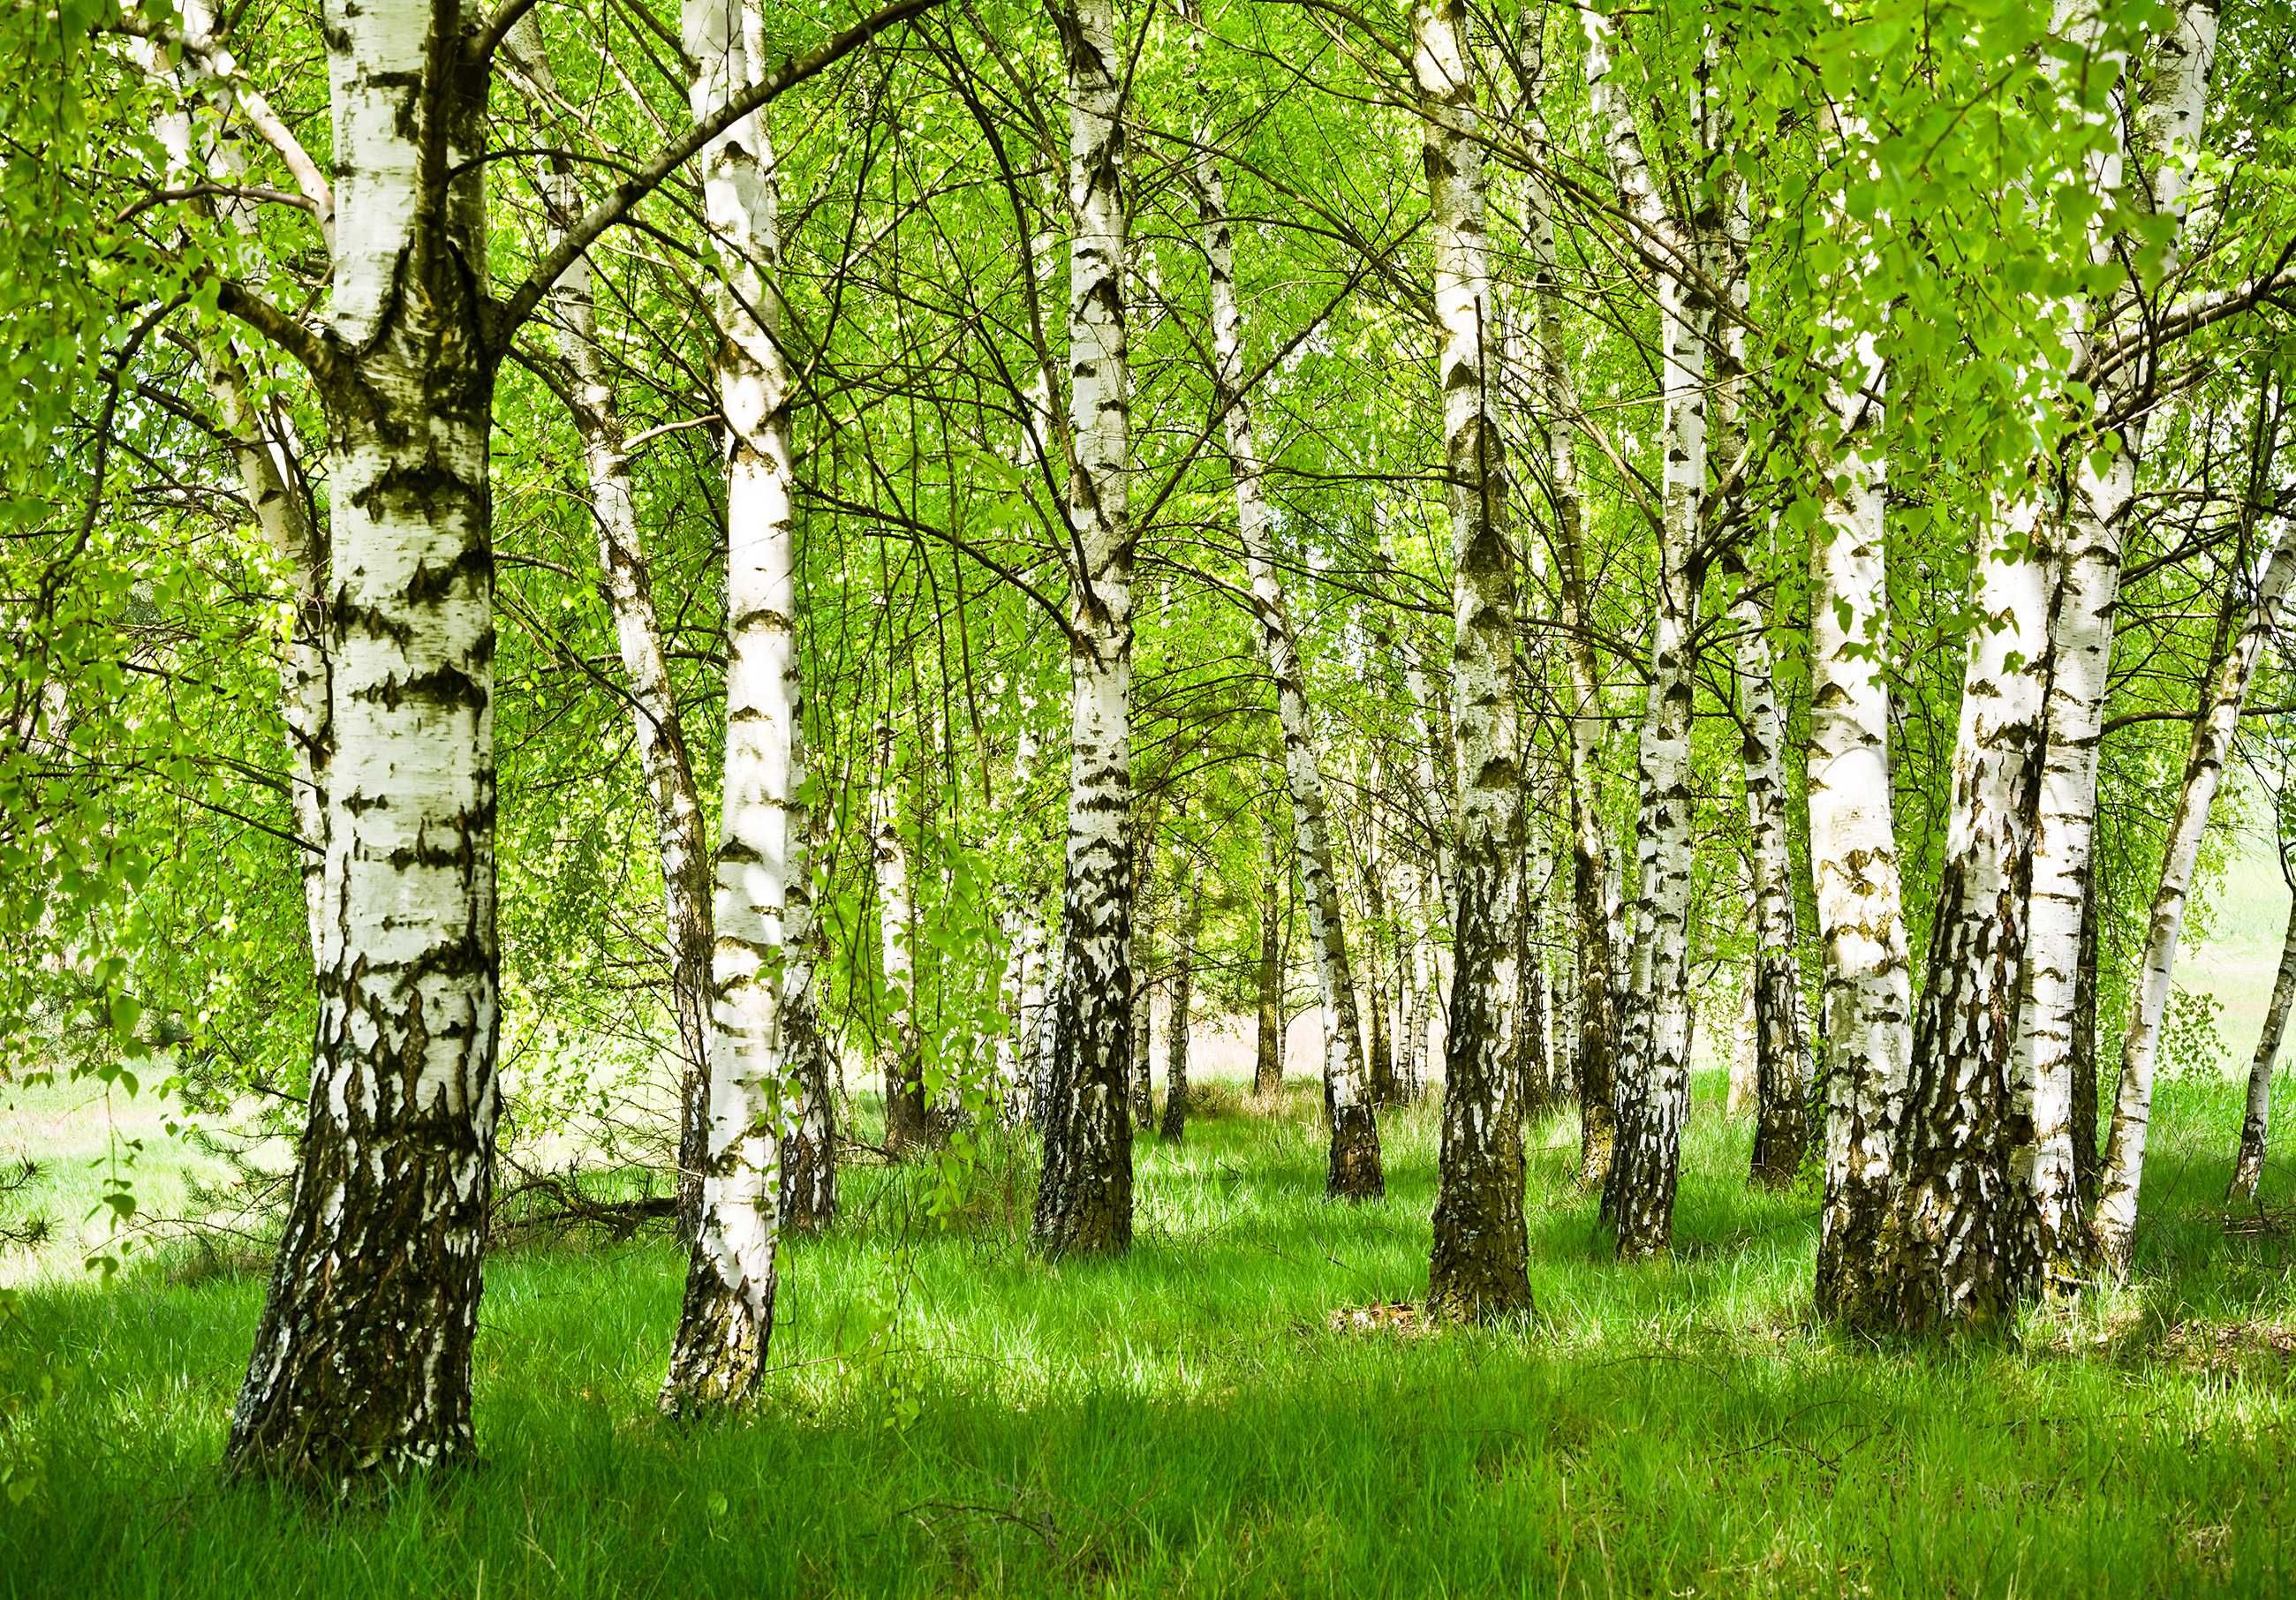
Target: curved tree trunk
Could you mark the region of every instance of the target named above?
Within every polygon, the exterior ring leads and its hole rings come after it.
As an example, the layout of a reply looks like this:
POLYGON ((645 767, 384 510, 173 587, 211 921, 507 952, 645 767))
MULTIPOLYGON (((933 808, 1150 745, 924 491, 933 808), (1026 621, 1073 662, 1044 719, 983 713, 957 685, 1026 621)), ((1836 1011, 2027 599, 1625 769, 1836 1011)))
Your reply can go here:
POLYGON ((1071 726, 1070 794, 1062 968, 1043 1107, 1044 1163, 1031 1235, 1046 1253, 1123 1251, 1130 1243, 1132 1216, 1130 1074, 1131 786, 1129 739, 1133 535, 1128 521, 1128 381, 1123 282, 1128 222, 1123 183, 1122 78, 1111 0, 1071 0, 1054 8, 1062 39, 1070 114, 1070 461, 1071 726))
POLYGON ((1325 1100, 1329 1114, 1328 1193, 1335 1198, 1374 1199, 1385 1192, 1377 1126, 1332 857, 1326 788, 1315 745, 1304 677, 1275 553, 1275 524, 1261 488, 1262 469, 1244 381, 1243 333, 1222 175, 1213 152, 1209 109, 1199 116, 1194 172, 1200 235, 1210 278, 1215 406, 1220 413, 1261 652, 1274 685, 1292 817, 1296 859, 1323 1007, 1325 1100))
POLYGON ((1414 64, 1431 194, 1436 312, 1454 562, 1454 751, 1458 789, 1455 810, 1455 961, 1428 1301, 1431 1314, 1480 1321, 1529 1310, 1522 1136, 1507 1085, 1514 857, 1523 847, 1518 710, 1512 694, 1515 630, 1513 555, 1504 524, 1507 490, 1488 364, 1493 304, 1487 266, 1485 177, 1464 0, 1421 0, 1414 11, 1414 64))
POLYGON ((319 386, 330 432, 334 593, 326 620, 334 758, 328 780, 323 913, 327 923, 309 1113, 282 1243, 230 1431, 226 1459, 236 1471, 327 1478, 466 1459, 472 1455, 471 1379, 497 1108, 498 989, 494 863, 493 595, 488 445, 494 373, 482 334, 485 307, 465 264, 485 259, 480 108, 430 64, 467 48, 455 10, 330 6, 327 10, 339 240, 333 261, 329 362, 319 386), (455 174, 425 201, 423 149, 440 151, 455 174))

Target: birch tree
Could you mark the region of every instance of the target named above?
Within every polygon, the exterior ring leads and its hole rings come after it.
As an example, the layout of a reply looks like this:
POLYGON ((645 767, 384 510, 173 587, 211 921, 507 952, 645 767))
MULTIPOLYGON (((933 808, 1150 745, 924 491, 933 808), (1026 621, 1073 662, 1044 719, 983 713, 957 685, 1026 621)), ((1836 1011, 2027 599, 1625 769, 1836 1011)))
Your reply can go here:
POLYGON ((1455 970, 1446 1046, 1446 1078, 1428 1308, 1436 1315, 1481 1321, 1529 1309, 1522 1133, 1509 1100, 1514 858, 1523 845, 1517 708, 1513 696, 1515 580, 1505 520, 1506 496, 1502 435, 1492 409, 1488 331, 1493 324, 1485 217, 1487 196, 1467 8, 1460 0, 1423 0, 1413 9, 1413 73, 1419 97, 1432 209, 1436 316, 1454 574, 1453 753, 1458 787, 1453 845, 1455 970))
POLYGON ((1129 220, 1125 185, 1124 82, 1110 0, 1076 0, 1054 7, 1063 50, 1070 113, 1068 201, 1071 230, 1069 298, 1070 459, 1066 504, 1072 536, 1069 626, 1071 685, 1070 773, 1061 977, 1043 1105, 1044 1162, 1032 1230, 1037 1247, 1046 1253, 1122 1251, 1131 1241, 1130 1009, 1131 1005, 1130 700, 1133 532, 1128 521, 1128 374, 1123 281, 1129 220))
MULTIPOLYGON (((1658 607, 1652 621, 1652 680, 1637 757, 1637 894, 1634 906, 1628 1002, 1616 1099, 1620 1118, 1602 1206, 1624 1259, 1656 1254, 1668 1247, 1688 1092, 1688 923, 1692 861, 1691 731, 1701 521, 1707 476, 1707 360, 1718 312, 1709 286, 1718 280, 1715 217, 1685 222, 1669 212, 1617 74, 1617 25, 1591 9, 1581 15, 1587 43, 1586 74, 1592 113, 1624 211, 1636 233, 1659 256, 1679 265, 1658 271, 1664 447, 1658 607)), ((1702 59, 1695 104, 1701 149, 1710 158, 1718 152, 1723 127, 1710 47, 1702 59)), ((1702 173, 1701 186, 1711 188, 1718 175, 1702 173)))
MULTIPOLYGON (((1233 239, 1210 109, 1200 85, 1193 176, 1201 243, 1210 278, 1213 393, 1231 478, 1261 654, 1275 689, 1297 867, 1322 1005, 1324 1083, 1330 1136, 1327 1190, 1335 1199, 1375 1199, 1385 1193, 1379 1136, 1331 843, 1326 789, 1316 751, 1297 641, 1276 558, 1275 518, 1261 487, 1262 468, 1245 382, 1242 318, 1235 285, 1233 239)), ((1192 48, 1201 56, 1201 16, 1193 0, 1184 0, 1184 15, 1198 29, 1192 48)))

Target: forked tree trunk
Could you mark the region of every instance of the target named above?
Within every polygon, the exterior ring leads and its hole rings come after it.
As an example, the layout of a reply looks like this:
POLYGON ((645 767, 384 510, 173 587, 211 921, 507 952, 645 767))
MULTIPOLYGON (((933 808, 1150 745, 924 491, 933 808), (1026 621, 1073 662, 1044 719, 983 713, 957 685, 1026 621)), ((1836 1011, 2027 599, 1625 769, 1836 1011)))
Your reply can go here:
POLYGON ((1336 1199, 1374 1199, 1385 1192, 1378 1132, 1332 855, 1325 783, 1317 754, 1295 634, 1276 559, 1275 519, 1261 486, 1262 471, 1245 379, 1242 324, 1234 272, 1233 242, 1209 107, 1200 108, 1194 176, 1201 241, 1209 271, 1215 405, 1220 413, 1260 650, 1275 689, 1297 865, 1323 1010, 1324 1066, 1330 1140, 1326 1189, 1336 1199))
POLYGON ((1493 302, 1487 264, 1486 184, 1464 0, 1422 0, 1414 7, 1414 67, 1431 190, 1436 320, 1454 564, 1455 955, 1428 1304, 1431 1315, 1480 1321, 1529 1311, 1522 1128, 1511 1112, 1509 1027, 1514 858, 1523 846, 1518 708, 1513 700, 1514 555, 1505 529, 1506 485, 1490 364, 1493 302))
MULTIPOLYGON (((1691 744, 1698 578, 1691 566, 1700 537, 1707 466, 1706 365, 1718 309, 1701 283, 1669 272, 1659 276, 1665 452, 1660 540, 1660 592, 1652 628, 1652 678, 1637 760, 1637 889, 1616 1101, 1620 1120, 1602 1207, 1624 1259, 1650 1256, 1668 1248, 1688 1095, 1688 931, 1693 858, 1691 744)), ((1616 70, 1613 24, 1590 10, 1582 15, 1588 43, 1586 73, 1592 105, 1622 202, 1643 231, 1703 265, 1702 282, 1716 281, 1711 229, 1694 233, 1667 214, 1616 70)), ((1713 105, 1702 94, 1700 119, 1702 145, 1717 148, 1713 105)))
POLYGON ((471 262, 484 262, 481 105, 432 64, 468 48, 465 23, 455 7, 371 10, 330 4, 324 21, 332 79, 338 237, 320 399, 329 423, 334 587, 326 625, 334 754, 327 788, 324 915, 333 929, 324 956, 309 1113, 280 1249, 231 1427, 226 1459, 235 1471, 326 1478, 464 1460, 472 1455, 471 1379, 497 1108, 498 997, 494 861, 493 589, 488 445, 494 373, 471 262), (429 203, 422 194, 428 147, 453 171, 429 203))
MULTIPOLYGON (((1896 1137, 1910 1054, 1912 1004, 1909 959, 1894 830, 1889 741, 1889 641, 1885 518, 1887 460, 1881 445, 1886 376, 1877 331, 1830 311, 1824 329, 1832 368, 1826 385, 1830 449, 1815 465, 1823 491, 1823 520, 1811 529, 1811 727, 1806 773, 1814 898, 1824 963, 1826 1087, 1823 1201, 1815 1288, 1821 1315, 1862 1322, 1892 1188, 1896 1137)), ((1849 161, 1871 170, 1864 124, 1843 113, 1833 129, 1849 161)), ((1872 265, 1846 209, 1836 209, 1845 239, 1857 242, 1857 271, 1872 265)))
POLYGON ((2257 661, 2281 618, 2292 578, 2296 578, 2296 543, 2289 542, 2286 521, 2276 515, 2251 583, 2253 597, 2243 628, 2211 677, 2194 729, 2177 806, 2164 842, 2162 872, 2152 906, 2130 1018, 2125 1033, 2118 1094, 2090 1235, 2099 1264, 2105 1271, 2125 1278, 2131 1267, 2160 1033, 2189 892, 2214 797, 2257 661))
POLYGON ((1044 1163, 1031 1236, 1044 1253, 1119 1251, 1129 1247, 1132 1220, 1130 1068, 1131 784, 1129 739, 1133 534, 1128 518, 1128 380, 1123 283, 1128 221, 1123 182, 1122 72, 1110 0, 1069 0, 1054 10, 1062 40, 1070 121, 1070 461, 1071 726, 1070 794, 1062 970, 1043 1108, 1044 1163))
POLYGON ((2227 1194, 2227 1203, 2253 1203, 2257 1199, 2267 1148, 2273 1071, 2284 1040, 2292 1002, 2296 1002, 2296 900, 2292 900, 2279 965, 2266 1016, 2248 1074, 2243 1123, 2234 1170, 2227 1194))
MULTIPOLYGON (((743 1405, 755 1396, 772 1333, 782 1153, 801 1093, 792 1073, 785 982, 809 943, 791 920, 792 888, 803 892, 801 693, 794 629, 798 604, 789 411, 791 384, 779 342, 779 234, 775 159, 760 112, 734 123, 701 152, 704 214, 718 242, 710 308, 720 338, 710 373, 725 424, 728 662, 720 828, 714 863, 712 989, 709 1121, 701 1210, 660 1405, 681 1415, 743 1405)), ((684 14, 693 115, 707 117, 764 73, 761 12, 750 3, 739 7, 688 6, 684 14)))
MULTIPOLYGON (((671 1017, 679 1044, 680 1114, 676 1189, 679 1236, 690 1242, 698 1228, 708 1136, 707 1082, 711 953, 710 868, 703 816, 655 607, 619 405, 598 341, 591 265, 586 255, 576 258, 548 294, 574 426, 583 451, 589 508, 599 546, 602 575, 627 679, 640 767, 652 804, 662 880, 670 971, 671 1017)), ((507 41, 516 69, 545 103, 556 99, 555 79, 539 27, 529 12, 507 41)), ((554 245, 584 209, 570 161, 556 157, 545 181, 545 207, 554 245)))

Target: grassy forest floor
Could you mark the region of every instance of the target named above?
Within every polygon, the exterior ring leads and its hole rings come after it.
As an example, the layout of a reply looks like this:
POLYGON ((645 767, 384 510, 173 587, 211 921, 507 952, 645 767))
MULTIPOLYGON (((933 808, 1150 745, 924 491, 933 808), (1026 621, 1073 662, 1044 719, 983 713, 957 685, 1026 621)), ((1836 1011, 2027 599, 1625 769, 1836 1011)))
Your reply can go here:
POLYGON ((2073 1596, 2296 1591, 2296 1303, 2290 1233, 2252 1215, 2230 1228, 2219 1203, 2238 1108, 2234 1086, 2194 1078, 2164 1086, 2137 1284, 2029 1324, 2018 1340, 1946 1349, 1867 1349, 1810 1322, 1813 1195, 1751 1194, 1742 1180, 1749 1129, 1719 1115, 1720 1082, 1701 1080, 1671 1261, 1629 1270, 1609 1261, 1574 1176, 1574 1118, 1534 1129, 1529 1209, 1537 1319, 1520 1330, 1434 1333, 1356 1309, 1415 1299, 1423 1286, 1435 1165, 1431 1106, 1389 1120, 1390 1201, 1356 1210, 1326 1204, 1311 1088, 1268 1117, 1221 1087, 1181 1148, 1144 1145, 1138 1244, 1121 1262, 1045 1265, 1026 1252, 1026 1162, 997 1151, 969 1177, 952 1222, 927 1218, 925 1172, 852 1169, 846 1225, 788 1251, 767 1404, 737 1425, 674 1429, 652 1412, 683 1262, 666 1239, 523 1247, 490 1263, 477 1376, 480 1469, 335 1509, 219 1481, 214 1467, 262 1288, 259 1276, 144 1260, 108 1285, 50 1280, 22 1290, 0 1338, 0 1417, 13 1416, 4 1455, 21 1499, 0 1498, 0 1594, 111 1597, 857 1594, 2073 1596))

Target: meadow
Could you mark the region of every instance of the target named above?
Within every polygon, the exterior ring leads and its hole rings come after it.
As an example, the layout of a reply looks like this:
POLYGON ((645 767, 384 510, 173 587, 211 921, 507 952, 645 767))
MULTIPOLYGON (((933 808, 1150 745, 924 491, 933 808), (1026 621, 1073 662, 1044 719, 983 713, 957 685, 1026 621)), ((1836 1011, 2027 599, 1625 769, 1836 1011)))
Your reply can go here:
POLYGON ((1537 1315, 1502 1330, 1429 1332, 1407 1309, 1423 1289, 1436 1154, 1431 1104, 1389 1118, 1390 1199, 1357 1209, 1324 1202, 1312 1085, 1270 1111, 1216 1083, 1180 1147, 1142 1145, 1140 1236, 1121 1261, 1046 1264, 1026 1250, 1027 1149, 993 1142, 939 1218, 931 1169, 850 1168, 839 1230, 786 1251, 770 1384, 758 1414, 722 1426, 668 1426, 653 1407, 684 1262, 667 1237, 562 1238, 500 1253, 488 1271, 477 1397, 481 1467, 331 1504, 220 1479, 215 1467, 263 1287, 259 1268, 158 1252, 110 1280, 49 1276, 15 1291, 0 1337, 10 1479, 0 1509, 0 1595, 151 1597, 672 1595, 2273 1595, 2295 1588, 2296 1320, 2288 1217, 2222 1210, 2237 1089, 2200 1076, 2165 1085, 2135 1284, 2030 1316, 2011 1340, 1875 1348, 1822 1329, 1810 1316, 1813 1194, 1752 1193, 1741 1178, 1749 1136, 1710 1074, 1699 1081, 1672 1259, 1633 1269, 1611 1262, 1575 1175, 1575 1119, 1562 1113, 1532 1129, 1529 1203, 1537 1315))

